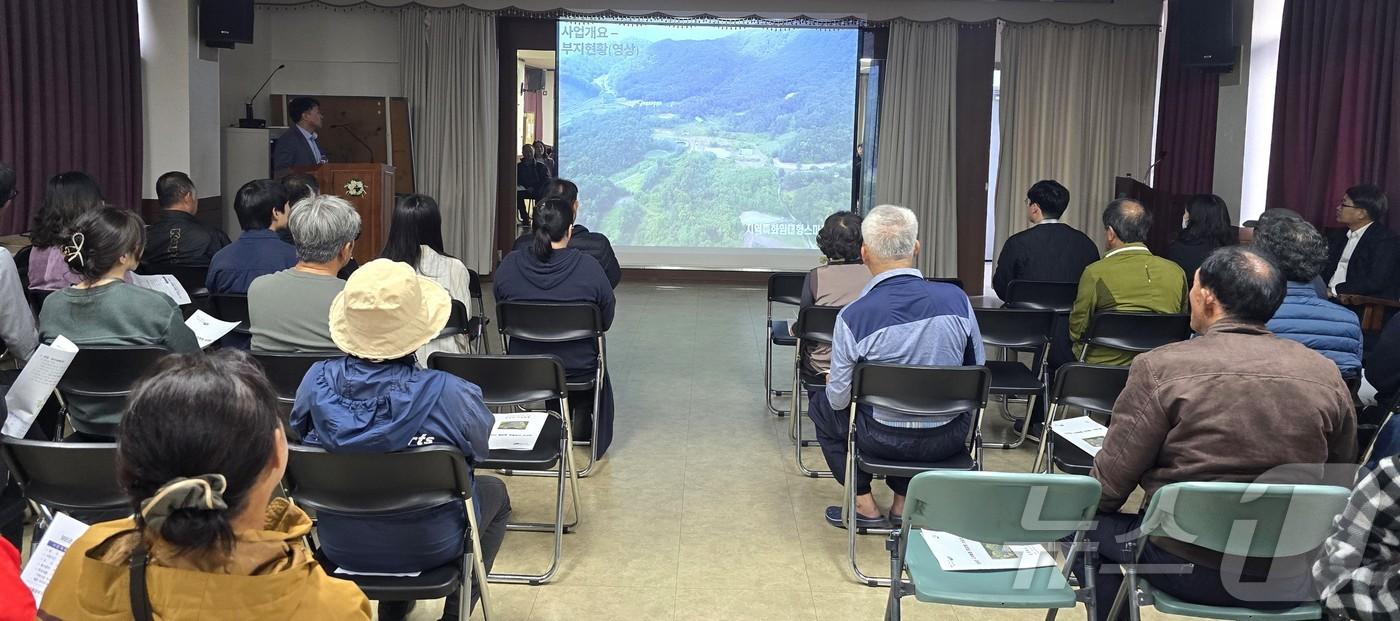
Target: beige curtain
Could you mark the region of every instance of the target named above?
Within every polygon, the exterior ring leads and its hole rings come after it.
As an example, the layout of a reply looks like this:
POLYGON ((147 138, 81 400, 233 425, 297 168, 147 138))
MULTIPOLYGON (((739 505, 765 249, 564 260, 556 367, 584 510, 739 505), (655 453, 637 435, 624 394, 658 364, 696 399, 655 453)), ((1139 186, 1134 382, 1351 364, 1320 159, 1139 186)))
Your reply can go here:
POLYGON ((955 110, 958 25, 951 21, 919 23, 900 20, 892 23, 880 110, 880 134, 877 161, 876 203, 906 206, 918 215, 922 247, 917 266, 927 275, 945 277, 957 276, 955 157, 955 110))
POLYGON ((996 191, 996 254, 1008 237, 1027 228, 1024 193, 1039 179, 1056 179, 1070 191, 1072 201, 1062 219, 1102 245, 1101 209, 1113 198, 1113 178, 1128 172, 1140 177, 1150 164, 1158 34, 1156 26, 1126 26, 1097 23, 1073 25, 1039 22, 1004 25, 1001 44, 1000 159, 996 191))
POLYGON ((410 107, 416 191, 436 198, 442 210, 445 252, 461 259, 467 267, 482 273, 490 271, 495 218, 498 106, 496 97, 498 68, 495 18, 489 14, 466 7, 440 10, 411 6, 400 10, 403 86, 410 107))

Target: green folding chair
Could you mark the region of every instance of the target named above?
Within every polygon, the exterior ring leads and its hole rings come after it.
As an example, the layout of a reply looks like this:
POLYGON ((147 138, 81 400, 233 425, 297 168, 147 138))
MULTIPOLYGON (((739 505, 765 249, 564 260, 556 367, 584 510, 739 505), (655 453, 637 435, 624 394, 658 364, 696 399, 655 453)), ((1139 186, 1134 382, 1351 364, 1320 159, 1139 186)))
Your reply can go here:
MULTIPOLYGON (((1214 482, 1172 483, 1158 490, 1151 499, 1130 552, 1135 560, 1140 557, 1147 536, 1163 537, 1185 542, 1223 554, 1241 557, 1276 558, 1305 554, 1319 547, 1331 532, 1333 518, 1345 509, 1350 491, 1336 486, 1263 484, 1214 482)), ((1138 621, 1140 607, 1149 604, 1162 613, 1189 617, 1234 620, 1309 621, 1323 618, 1323 611, 1318 603, 1308 603, 1289 609, 1262 611, 1248 608, 1213 606, 1191 603, 1153 589, 1147 581, 1140 579, 1133 563, 1124 568, 1125 577, 1109 617, 1113 619, 1126 604, 1131 621, 1138 621), (1140 594, 1128 603, 1128 594, 1140 594)))
POLYGON ((1052 619, 1057 609, 1074 607, 1079 600, 1085 602, 1091 621, 1095 617, 1092 571, 1078 592, 1069 585, 1067 578, 1076 556, 1092 554, 1083 541, 1085 530, 1091 528, 1101 491, 1100 482, 1090 477, 1062 474, 1041 474, 964 471, 929 471, 914 476, 909 486, 902 528, 890 538, 892 576, 909 575, 909 581, 893 580, 886 610, 886 621, 900 620, 900 600, 911 592, 921 602, 980 607, 1050 609, 1046 619, 1052 619), (945 532, 985 544, 1017 544, 1055 542, 1072 535, 1074 540, 1062 567, 972 571, 945 571, 916 528, 945 532))

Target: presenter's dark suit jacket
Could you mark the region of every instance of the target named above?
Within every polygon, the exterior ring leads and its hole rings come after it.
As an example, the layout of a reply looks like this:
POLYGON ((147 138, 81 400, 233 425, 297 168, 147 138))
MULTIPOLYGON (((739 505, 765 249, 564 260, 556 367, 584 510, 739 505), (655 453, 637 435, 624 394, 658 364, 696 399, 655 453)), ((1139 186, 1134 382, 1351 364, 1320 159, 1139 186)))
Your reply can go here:
POLYGON ((1086 267, 1100 258, 1098 248, 1088 236, 1067 224, 1055 222, 1039 224, 1008 238, 998 259, 992 282, 993 288, 999 298, 1006 301, 1010 284, 1013 280, 1026 280, 1077 283, 1086 267))
POLYGON ((289 169, 296 166, 313 165, 319 163, 316 158, 308 141, 297 126, 292 126, 282 133, 274 143, 272 154, 272 169, 274 177, 279 177, 289 173, 289 169))
MULTIPOLYGON (((1394 299, 1400 296, 1400 283, 1395 282, 1400 273, 1400 241, 1382 222, 1375 222, 1367 229, 1358 242, 1348 263, 1347 280, 1334 287, 1338 294, 1351 294, 1381 297, 1394 299)), ((1347 241, 1345 231, 1338 231, 1329 237, 1329 257, 1322 274, 1323 282, 1330 282, 1336 270, 1347 241)))

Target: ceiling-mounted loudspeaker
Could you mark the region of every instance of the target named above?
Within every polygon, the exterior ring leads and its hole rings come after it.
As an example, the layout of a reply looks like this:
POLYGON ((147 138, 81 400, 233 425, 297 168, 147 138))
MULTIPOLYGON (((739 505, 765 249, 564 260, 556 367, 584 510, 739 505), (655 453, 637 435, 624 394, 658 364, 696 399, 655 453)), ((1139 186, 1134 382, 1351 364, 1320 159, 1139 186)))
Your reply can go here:
POLYGON ((1238 54, 1233 0, 1171 0, 1174 10, 1170 11, 1168 28, 1178 30, 1180 37, 1178 41, 1177 52, 1183 65, 1226 74, 1233 70, 1238 54))
POLYGON ((254 20, 254 0, 201 0, 199 8, 200 37, 205 46, 231 49, 238 43, 252 44, 253 40, 254 20))

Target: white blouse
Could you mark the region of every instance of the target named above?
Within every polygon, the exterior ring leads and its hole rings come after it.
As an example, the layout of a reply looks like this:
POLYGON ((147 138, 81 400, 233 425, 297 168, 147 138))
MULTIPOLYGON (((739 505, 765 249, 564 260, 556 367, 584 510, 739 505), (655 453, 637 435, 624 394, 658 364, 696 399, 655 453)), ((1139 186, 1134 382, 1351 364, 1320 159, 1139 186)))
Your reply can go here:
MULTIPOLYGON (((436 282, 446 289, 452 299, 463 302, 470 310, 471 306, 469 271, 460 260, 439 254, 426 245, 421 245, 418 269, 419 274, 436 282)), ((469 353, 469 340, 466 334, 432 340, 416 351, 418 365, 426 367, 428 357, 432 352, 469 353)))

